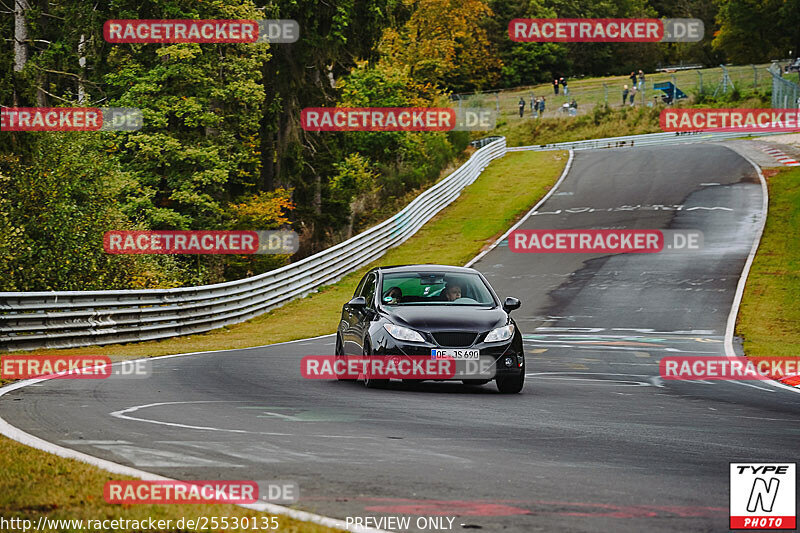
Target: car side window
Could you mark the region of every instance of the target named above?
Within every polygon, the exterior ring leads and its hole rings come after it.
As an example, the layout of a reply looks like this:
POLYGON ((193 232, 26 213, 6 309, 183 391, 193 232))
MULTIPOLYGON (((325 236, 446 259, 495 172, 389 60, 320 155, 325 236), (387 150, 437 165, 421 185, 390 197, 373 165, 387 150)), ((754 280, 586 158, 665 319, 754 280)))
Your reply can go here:
POLYGON ((370 274, 367 279, 363 287, 361 294, 365 298, 368 307, 373 307, 374 297, 376 289, 376 277, 374 274, 370 274))
POLYGON ((362 295, 362 291, 366 281, 369 276, 370 275, 365 275, 360 282, 354 293, 353 297, 356 297, 362 295))

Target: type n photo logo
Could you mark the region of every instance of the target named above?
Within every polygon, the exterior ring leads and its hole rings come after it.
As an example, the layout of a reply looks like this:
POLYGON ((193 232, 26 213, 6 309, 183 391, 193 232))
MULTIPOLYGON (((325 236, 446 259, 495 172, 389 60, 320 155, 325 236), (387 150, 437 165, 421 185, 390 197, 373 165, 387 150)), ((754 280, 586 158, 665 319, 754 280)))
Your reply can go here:
POLYGON ((730 529, 755 529, 792 530, 796 529, 796 463, 730 463, 730 529))

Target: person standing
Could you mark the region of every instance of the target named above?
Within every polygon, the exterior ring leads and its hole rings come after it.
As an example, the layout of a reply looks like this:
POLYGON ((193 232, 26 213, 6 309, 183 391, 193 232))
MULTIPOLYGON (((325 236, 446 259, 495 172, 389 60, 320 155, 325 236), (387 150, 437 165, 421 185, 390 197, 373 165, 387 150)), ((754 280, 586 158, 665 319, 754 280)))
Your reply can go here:
POLYGON ((644 90, 645 88, 645 75, 641 69, 640 69, 638 73, 639 75, 639 82, 638 89, 640 90, 644 90))
POLYGON ((560 83, 563 87, 563 94, 566 98, 568 95, 568 89, 567 82, 566 78, 562 77, 559 79, 560 83))
POLYGON ((539 108, 540 116, 544 117, 543 116, 545 111, 545 98, 546 97, 542 96, 539 102, 539 108))
POLYGON ((631 86, 634 87, 636 86, 637 82, 637 76, 635 71, 632 71, 630 76, 629 77, 631 80, 631 86))
POLYGON ((557 96, 559 93, 559 81, 557 78, 553 80, 553 84, 554 94, 555 95, 557 96))
POLYGON ((630 92, 630 97, 629 95, 630 101, 630 105, 633 106, 635 102, 635 97, 637 93, 637 88, 636 86, 632 86, 630 92))
POLYGON ((623 107, 626 104, 629 92, 628 86, 627 84, 623 86, 622 97, 622 103, 623 107))
POLYGON ((523 97, 520 97, 519 104, 519 115, 521 119, 524 115, 524 111, 526 105, 523 97))

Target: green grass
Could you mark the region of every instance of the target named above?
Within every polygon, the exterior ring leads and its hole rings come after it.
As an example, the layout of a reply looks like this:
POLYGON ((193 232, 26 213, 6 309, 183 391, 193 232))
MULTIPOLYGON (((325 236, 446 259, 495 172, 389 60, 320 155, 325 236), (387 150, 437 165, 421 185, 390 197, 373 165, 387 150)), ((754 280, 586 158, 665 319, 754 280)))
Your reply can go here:
MULTIPOLYGON (((477 93, 463 96, 462 107, 499 107, 501 117, 510 121, 521 120, 518 115, 518 100, 522 96, 529 107, 530 95, 546 97, 547 103, 545 117, 554 117, 559 106, 575 98, 579 105, 579 112, 590 110, 596 105, 605 103, 606 99, 611 107, 621 107, 621 97, 623 85, 630 85, 629 75, 568 79, 569 96, 565 97, 560 89, 558 96, 554 95, 551 83, 502 90, 490 93, 477 93)), ((723 76, 721 67, 704 69, 678 71, 674 73, 646 73, 645 102, 653 102, 653 96, 663 94, 652 89, 653 85, 660 82, 672 81, 688 95, 699 91, 701 75, 703 92, 707 94, 714 94, 723 76)), ((728 67, 729 74, 739 92, 744 96, 770 90, 772 81, 771 75, 765 70, 770 64, 756 65, 757 78, 749 65, 728 67)), ((785 76, 789 80, 797 82, 798 77, 796 72, 785 76)), ((526 107, 525 120, 530 116, 530 108, 526 107)), ((640 105, 641 92, 635 101, 640 105)), ((718 94, 722 94, 721 87, 718 94)))
MULTIPOLYGON (((473 184, 465 189, 459 198, 430 221, 415 235, 398 247, 392 249, 380 260, 305 298, 299 299, 250 321, 204 334, 135 344, 36 352, 42 353, 111 355, 113 359, 249 347, 335 332, 342 303, 350 298, 363 273, 374 265, 430 262, 463 265, 503 233, 553 186, 567 161, 566 152, 514 152, 492 163, 473 184)), ((141 519, 149 517, 178 519, 205 516, 266 516, 231 505, 161 505, 115 506, 104 503, 102 494, 105 481, 121 478, 77 461, 59 458, 0 436, 0 516, 29 518, 35 521, 43 514, 52 518, 95 519, 116 518, 141 519)), ((283 531, 326 532, 335 530, 278 516, 283 531)))
POLYGON ((748 278, 738 319, 736 331, 744 340, 745 355, 757 357, 780 356, 800 357, 800 263, 800 247, 798 243, 798 229, 800 225, 800 167, 789 170, 781 170, 768 177, 769 197, 769 212, 764 234, 748 278))

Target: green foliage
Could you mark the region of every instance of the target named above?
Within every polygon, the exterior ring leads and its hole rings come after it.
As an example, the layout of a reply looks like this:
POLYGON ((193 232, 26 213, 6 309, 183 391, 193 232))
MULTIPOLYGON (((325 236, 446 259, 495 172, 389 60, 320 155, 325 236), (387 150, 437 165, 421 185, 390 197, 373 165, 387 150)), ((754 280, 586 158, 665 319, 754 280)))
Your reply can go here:
POLYGON ((725 53, 728 59, 740 63, 758 63, 774 59, 786 58, 790 49, 796 54, 800 51, 800 0, 714 0, 719 9, 716 19, 719 25, 719 30, 713 41, 714 48, 725 53))
POLYGON ((131 185, 131 176, 122 170, 117 160, 105 150, 105 139, 86 133, 58 133, 54 134, 35 134, 31 149, 31 166, 6 157, 0 167, 0 265, 0 290, 26 291, 110 289, 177 286, 180 274, 170 256, 111 255, 104 252, 103 233, 110 230, 136 229, 126 218, 115 203, 119 191, 131 185))

